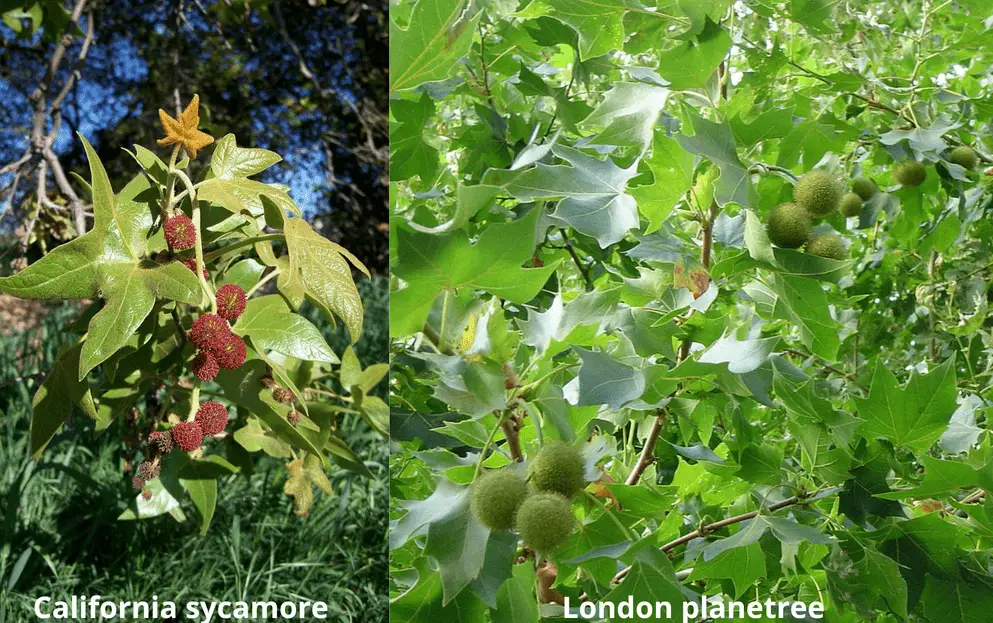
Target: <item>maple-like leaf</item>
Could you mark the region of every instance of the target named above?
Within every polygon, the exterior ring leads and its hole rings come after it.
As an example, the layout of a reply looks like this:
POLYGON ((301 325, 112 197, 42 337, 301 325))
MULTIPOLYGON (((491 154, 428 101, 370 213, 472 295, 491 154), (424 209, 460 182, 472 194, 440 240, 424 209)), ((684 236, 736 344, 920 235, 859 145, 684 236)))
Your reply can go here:
POLYGON ((197 129, 200 120, 199 113, 199 96, 195 95, 184 111, 175 119, 169 115, 163 110, 159 109, 159 115, 166 137, 157 140, 157 145, 166 146, 179 143, 191 158, 195 158, 198 150, 214 142, 214 138, 207 134, 197 129))
POLYGON ((322 468, 320 459, 313 455, 309 455, 304 459, 297 458, 286 465, 289 477, 284 485, 284 493, 294 498, 294 504, 295 512, 300 516, 307 516, 314 500, 313 496, 312 485, 315 485, 329 496, 333 494, 331 484, 322 468))
POLYGON ((145 176, 136 177, 118 196, 114 194, 107 172, 90 144, 79 134, 90 165, 94 224, 90 231, 56 248, 17 274, 0 279, 0 292, 27 299, 52 300, 102 299, 103 307, 90 320, 79 358, 78 380, 84 379, 89 371, 109 358, 122 347, 151 312, 156 299, 173 300, 188 304, 200 303, 201 290, 194 274, 178 262, 159 264, 146 258, 146 238, 153 221, 150 204, 137 198, 151 187, 145 176))

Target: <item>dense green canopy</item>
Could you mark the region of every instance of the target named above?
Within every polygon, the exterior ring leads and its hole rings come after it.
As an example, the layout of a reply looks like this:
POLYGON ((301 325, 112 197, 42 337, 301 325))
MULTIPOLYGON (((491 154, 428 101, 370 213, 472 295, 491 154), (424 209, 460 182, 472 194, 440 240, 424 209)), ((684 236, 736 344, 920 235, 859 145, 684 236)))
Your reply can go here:
POLYGON ((985 622, 993 606, 992 448, 988 427, 993 336, 987 316, 993 240, 990 224, 991 80, 993 5, 984 0, 743 0, 510 0, 468 5, 458 0, 401 2, 391 17, 391 148, 393 411, 392 621, 532 621, 562 615, 562 598, 601 602, 686 600, 703 594, 727 599, 824 602, 830 622, 985 622), (591 484, 572 504, 579 528, 546 563, 520 547, 517 534, 491 533, 471 514, 469 499, 474 473, 532 459, 553 438, 582 447, 591 484), (842 182, 833 203, 860 177, 861 210, 848 219, 830 205, 818 206, 810 236, 836 231, 846 249, 772 246, 765 228, 773 207, 793 200, 795 179, 817 168, 842 182), (922 164, 923 183, 901 185, 893 173, 898 162, 922 164), (960 144, 973 146, 981 162, 971 170, 949 160, 960 144))

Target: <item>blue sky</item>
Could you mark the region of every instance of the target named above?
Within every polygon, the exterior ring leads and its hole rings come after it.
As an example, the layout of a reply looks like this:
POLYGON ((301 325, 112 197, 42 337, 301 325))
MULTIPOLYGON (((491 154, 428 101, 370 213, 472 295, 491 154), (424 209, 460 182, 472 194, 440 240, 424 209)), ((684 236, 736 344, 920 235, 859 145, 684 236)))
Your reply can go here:
MULTIPOLYGON (((94 82, 87 81, 85 70, 74 94, 66 102, 67 112, 75 116, 79 110, 79 130, 96 145, 99 131, 119 123, 130 107, 134 105, 136 114, 146 105, 166 108, 166 103, 152 103, 134 102, 94 82)), ((326 187, 323 153, 318 149, 307 149, 303 145, 282 155, 285 160, 262 175, 263 181, 289 184, 291 195, 306 214, 312 213, 322 201, 322 187, 326 187)), ((0 130, 0 147, 6 152, 21 152, 27 145, 30 128, 30 105, 22 94, 12 89, 7 81, 0 77, 0 104, 14 110, 23 110, 23 126, 16 132, 9 129, 0 130)), ((114 59, 113 70, 124 84, 144 79, 148 72, 146 64, 127 40, 117 40, 101 52, 114 59)), ((53 147, 57 154, 66 153, 75 139, 68 124, 63 123, 53 147)), ((170 150, 153 145, 143 145, 165 157, 170 150)), ((250 144, 250 137, 238 137, 239 146, 260 146, 250 144)), ((0 24, 0 32, 5 39, 13 32, 0 24)), ((253 125, 260 133, 264 127, 262 119, 256 119, 253 125)), ((0 187, 9 182, 11 178, 10 174, 0 177, 0 187)), ((203 124, 209 130, 206 111, 202 110, 203 124)), ((266 116, 265 110, 256 112, 266 116)), ((127 154, 122 153, 120 157, 129 158, 127 154)))

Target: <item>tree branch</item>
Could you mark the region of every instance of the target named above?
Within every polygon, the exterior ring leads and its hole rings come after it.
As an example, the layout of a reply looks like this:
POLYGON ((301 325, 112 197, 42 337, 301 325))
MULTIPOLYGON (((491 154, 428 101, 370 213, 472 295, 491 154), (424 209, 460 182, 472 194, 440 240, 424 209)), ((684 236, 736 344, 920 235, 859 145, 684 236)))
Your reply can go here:
POLYGON ((589 273, 589 269, 581 260, 575 250, 564 227, 560 229, 566 248, 580 272, 586 283, 586 287, 587 291, 591 291, 595 288, 591 277, 589 273))
POLYGON ((523 458, 520 447, 519 434, 515 421, 511 417, 507 417, 502 420, 501 426, 508 445, 508 449, 513 460, 517 462, 522 462, 523 458))
MULTIPOLYGON (((644 471, 654 460, 654 449, 666 420, 664 406, 659 408, 654 422, 638 460, 624 483, 630 485, 636 484, 644 471)), ((715 200, 711 205, 709 211, 704 220, 703 225, 701 251, 701 262, 705 268, 709 268, 711 264, 713 228, 714 221, 719 210, 715 200)), ((682 341, 677 358, 677 366, 688 358, 692 343, 692 339, 687 338, 682 341)), ((676 389, 666 397, 666 404, 676 393, 676 389)))
MULTIPOLYGON (((732 525, 746 521, 759 515, 760 511, 756 510, 714 522, 671 541, 660 547, 660 551, 666 553, 697 538, 704 537, 710 533, 732 525)), ((796 504, 804 503, 811 496, 794 496, 769 506, 766 510, 771 513, 796 504)), ((632 567, 627 567, 616 574, 612 580, 612 584, 619 583, 629 572, 632 567)))

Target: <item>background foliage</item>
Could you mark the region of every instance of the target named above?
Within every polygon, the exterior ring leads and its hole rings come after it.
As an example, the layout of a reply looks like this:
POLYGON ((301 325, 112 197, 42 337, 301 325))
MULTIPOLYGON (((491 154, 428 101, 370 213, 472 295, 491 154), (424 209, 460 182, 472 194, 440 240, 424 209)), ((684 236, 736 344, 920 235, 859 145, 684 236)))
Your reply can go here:
POLYGON ((991 606, 993 448, 988 431, 991 367, 988 310, 991 246, 989 177, 947 162, 948 149, 963 143, 990 154, 990 4, 982 0, 847 1, 518 0, 471 2, 401 2, 391 14, 392 386, 392 614, 395 621, 533 621, 562 614, 561 596, 597 601, 693 599, 703 594, 731 599, 824 601, 830 621, 987 621, 991 606), (468 490, 477 460, 492 468, 531 458, 542 442, 557 437, 583 445, 592 495, 573 504, 580 527, 548 567, 506 535, 489 533, 468 511, 468 490), (818 166, 846 180, 865 174, 882 188, 854 219, 831 215, 815 231, 836 230, 848 241, 850 260, 830 260, 770 246, 763 225, 772 207, 791 198, 794 178, 818 166), (900 187, 891 174, 895 162, 912 158, 927 164, 927 180, 919 187, 900 187), (492 434, 496 450, 480 454, 492 434))
MULTIPOLYGON (((301 595, 330 602, 343 621, 382 621, 387 614, 386 593, 387 467, 388 450, 381 437, 359 420, 343 422, 342 436, 375 475, 370 479, 339 470, 331 475, 334 497, 317 496, 306 521, 294 514, 292 500, 282 494, 286 474, 281 461, 262 458, 251 475, 232 476, 223 482, 212 528, 204 537, 190 538, 196 522, 178 524, 167 518, 141 522, 121 522, 117 519, 133 492, 121 473, 121 454, 125 447, 118 435, 107 433, 94 440, 92 426, 86 418, 76 417, 71 427, 53 443, 41 464, 32 461, 28 433, 31 410, 31 388, 7 382, 0 385, 0 514, 4 519, 0 544, 0 621, 11 623, 33 619, 33 600, 42 595, 64 598, 74 594, 100 594, 117 601, 172 595, 177 599, 292 600, 301 595)), ((50 308, 37 325, 7 334, 0 343, 0 378, 13 379, 27 363, 29 372, 50 370, 62 341, 62 328, 79 314, 77 305, 62 303, 50 308)), ((354 346, 361 361, 383 361, 386 356, 387 281, 383 278, 357 284, 366 306, 365 337, 354 346)), ((323 330, 332 348, 341 353, 350 341, 343 325, 333 329, 315 308, 308 318, 323 330)))

